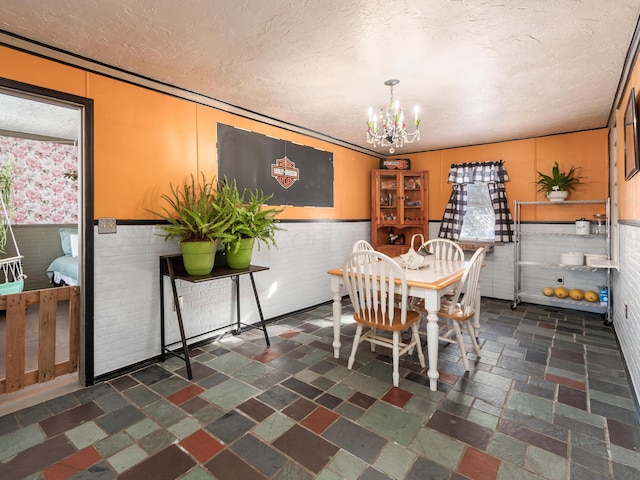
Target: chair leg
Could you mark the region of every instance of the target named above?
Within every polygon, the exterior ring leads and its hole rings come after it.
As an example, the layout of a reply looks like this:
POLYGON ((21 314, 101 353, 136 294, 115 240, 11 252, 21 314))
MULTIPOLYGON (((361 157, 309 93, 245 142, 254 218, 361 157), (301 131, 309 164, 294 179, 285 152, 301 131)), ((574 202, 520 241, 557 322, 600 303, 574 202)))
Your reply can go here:
POLYGON ((420 364, 423 369, 426 366, 425 359, 422 348, 419 333, 419 323, 414 323, 411 328, 412 328, 412 333, 420 364))
POLYGON ((481 350, 478 343, 475 335, 475 331, 476 331, 474 327, 471 323, 467 321, 467 330, 472 341, 475 351, 478 356, 481 356, 481 350))
MULTIPOLYGON (((370 342, 370 346, 371 352, 375 352, 375 347, 376 345, 372 342, 370 342)), ((373 328, 371 330, 371 334, 374 338, 376 335, 376 330, 377 329, 373 328)))
POLYGON ((355 359, 356 353, 359 345, 362 332, 363 328, 362 325, 358 325, 356 331, 354 338, 351 354, 348 361, 348 369, 351 370, 353 366, 355 359))
POLYGON ((421 345, 419 341, 416 343, 413 333, 413 325, 418 325, 419 323, 420 322, 417 323, 412 325, 412 331, 410 334, 413 340, 409 342, 412 343, 411 348, 407 351, 408 356, 412 356, 413 354, 414 348, 420 348, 421 345))
POLYGON ((464 366, 466 371, 470 371, 469 363, 467 357, 461 330, 458 321, 452 321, 455 332, 457 343, 460 350, 464 366))
POLYGON ((479 337, 480 329, 480 319, 481 297, 481 291, 478 287, 477 292, 475 306, 475 311, 473 323, 474 338, 476 339, 476 343, 479 337))
POLYGON ((398 387, 399 383, 399 338, 400 334, 398 331, 394 331, 393 334, 392 359, 393 357, 393 383, 394 387, 398 387))

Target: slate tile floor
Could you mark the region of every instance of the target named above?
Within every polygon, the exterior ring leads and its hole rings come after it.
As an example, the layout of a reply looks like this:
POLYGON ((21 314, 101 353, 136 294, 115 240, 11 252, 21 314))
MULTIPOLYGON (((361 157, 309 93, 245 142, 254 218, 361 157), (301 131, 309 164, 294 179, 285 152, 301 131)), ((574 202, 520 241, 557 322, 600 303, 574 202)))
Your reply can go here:
POLYGON ((0 479, 217 479, 221 480, 282 479, 390 479, 559 480, 640 479, 640 425, 612 330, 602 325, 599 316, 522 304, 513 312, 508 302, 482 299, 481 358, 474 358, 472 372, 465 374, 456 345, 441 346, 439 365, 441 376, 437 392, 429 391, 427 378, 414 356, 402 361, 400 388, 391 388, 391 368, 386 352, 374 353, 361 346, 353 372, 344 367, 354 328, 343 326, 343 352, 337 361, 331 355, 331 304, 327 304, 269 324, 272 347, 266 351, 260 331, 252 331, 192 350, 194 381, 186 380, 184 363, 175 359, 0 417, 0 479))

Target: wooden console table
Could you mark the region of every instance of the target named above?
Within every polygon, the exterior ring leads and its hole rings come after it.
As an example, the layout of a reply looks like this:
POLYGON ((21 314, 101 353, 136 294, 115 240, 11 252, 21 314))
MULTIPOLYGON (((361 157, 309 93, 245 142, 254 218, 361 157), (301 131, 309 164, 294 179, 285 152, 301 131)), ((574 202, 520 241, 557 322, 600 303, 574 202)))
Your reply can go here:
POLYGON ((249 329, 262 329, 265 337, 267 347, 271 346, 254 279, 253 273, 268 270, 268 267, 251 265, 245 269, 233 269, 226 266, 215 266, 210 274, 199 276, 193 276, 186 273, 183 263, 181 254, 159 256, 160 303, 161 341, 161 361, 164 362, 167 353, 175 356, 185 361, 187 372, 189 380, 193 378, 187 343, 188 340, 206 335, 219 330, 236 327, 231 333, 235 335, 240 334, 243 326, 249 329), (226 325, 189 337, 185 337, 181 308, 175 282, 176 279, 195 283, 224 279, 230 277, 235 284, 236 304, 236 322, 226 325), (240 276, 249 274, 261 322, 260 326, 245 324, 240 322, 240 276), (171 285, 174 305, 177 316, 181 340, 169 344, 165 343, 164 280, 165 275, 169 277, 171 285), (182 354, 168 347, 181 344, 182 354))

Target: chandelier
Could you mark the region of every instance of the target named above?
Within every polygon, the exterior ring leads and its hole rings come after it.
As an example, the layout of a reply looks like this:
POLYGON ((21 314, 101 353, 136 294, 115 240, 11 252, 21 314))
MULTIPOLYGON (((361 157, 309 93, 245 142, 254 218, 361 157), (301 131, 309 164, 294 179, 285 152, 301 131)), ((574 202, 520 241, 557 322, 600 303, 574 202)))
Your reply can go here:
POLYGON ((371 106, 368 110, 367 135, 367 142, 372 143, 374 147, 380 146, 389 147, 389 153, 393 154, 396 148, 400 148, 406 143, 411 143, 420 138, 419 126, 420 120, 418 117, 418 106, 414 106, 414 122, 415 130, 411 133, 406 130, 405 118, 403 110, 400 106, 399 101, 394 101, 393 94, 393 87, 400 82, 396 79, 391 79, 384 82, 385 85, 390 87, 390 101, 388 105, 381 108, 379 115, 373 113, 371 106))

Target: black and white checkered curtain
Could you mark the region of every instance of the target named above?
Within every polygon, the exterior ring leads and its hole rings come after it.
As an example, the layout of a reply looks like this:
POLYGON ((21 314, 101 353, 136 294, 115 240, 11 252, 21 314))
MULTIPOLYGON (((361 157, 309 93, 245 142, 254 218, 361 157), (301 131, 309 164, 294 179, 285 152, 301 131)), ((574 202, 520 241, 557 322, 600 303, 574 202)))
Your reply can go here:
POLYGON ((513 242, 512 218, 508 204, 504 183, 492 182, 487 184, 488 186, 491 199, 495 214, 495 242, 513 242))
POLYGON ((466 210, 467 200, 467 189, 461 184, 453 184, 451 196, 445 209, 438 237, 454 240, 458 240, 461 231, 464 214, 466 210))
POLYGON ((483 182, 488 184, 489 191, 495 213, 495 242, 513 242, 512 219, 504 185, 509 179, 502 160, 494 162, 478 162, 459 164, 452 164, 449 171, 448 182, 452 184, 452 193, 444 213, 439 233, 439 237, 458 241, 462 226, 462 222, 466 210, 467 200, 467 184, 477 182, 483 182))

